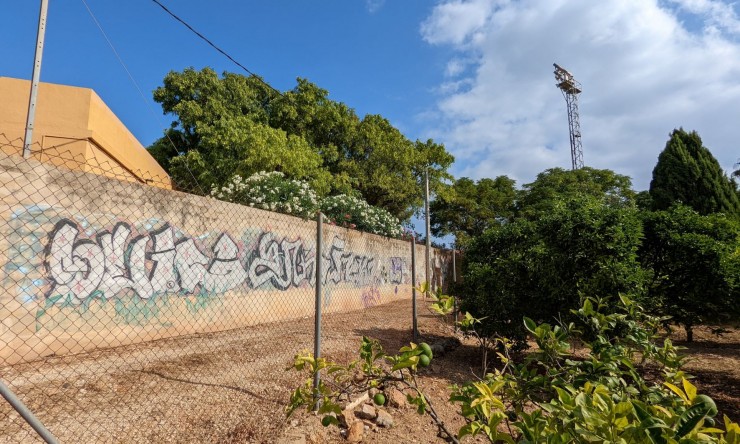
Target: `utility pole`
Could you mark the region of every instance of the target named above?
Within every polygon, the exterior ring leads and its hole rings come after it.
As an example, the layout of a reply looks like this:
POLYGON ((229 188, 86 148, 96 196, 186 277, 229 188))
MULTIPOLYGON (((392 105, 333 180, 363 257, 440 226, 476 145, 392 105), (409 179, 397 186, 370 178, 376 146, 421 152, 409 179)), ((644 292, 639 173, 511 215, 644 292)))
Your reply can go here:
POLYGON ((581 140, 581 133, 579 120, 578 101, 578 95, 582 92, 580 83, 576 81, 573 75, 565 69, 554 63, 555 70, 554 72, 558 88, 561 90, 566 101, 569 126, 570 144, 571 149, 572 169, 575 170, 583 167, 583 152, 581 140))
POLYGON ((27 117, 26 128, 24 140, 23 155, 24 158, 29 158, 31 154, 32 136, 34 124, 41 67, 44 44, 44 39, 46 27, 48 4, 48 0, 41 0, 37 36, 37 42, 35 52, 28 112, 27 117))

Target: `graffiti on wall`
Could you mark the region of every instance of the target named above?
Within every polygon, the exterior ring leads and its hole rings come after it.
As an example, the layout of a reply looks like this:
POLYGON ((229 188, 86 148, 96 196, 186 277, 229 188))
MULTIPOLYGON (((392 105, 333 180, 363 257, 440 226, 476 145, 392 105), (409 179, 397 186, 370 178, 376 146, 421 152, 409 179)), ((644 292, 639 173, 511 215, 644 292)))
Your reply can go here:
POLYGON ((381 294, 379 290, 376 286, 372 286, 362 292, 361 299, 364 307, 369 308, 377 305, 382 302, 381 298, 381 294))
POLYGON ((391 283, 396 284, 400 284, 404 283, 406 264, 404 259, 400 257, 390 257, 390 274, 389 279, 391 283))
MULTIPOLYGON (((182 234, 167 223, 156 229, 138 231, 125 222, 119 222, 111 229, 83 232, 77 223, 69 219, 60 219, 48 237, 44 261, 48 283, 44 296, 69 295, 78 302, 96 296, 109 299, 121 294, 133 294, 144 299, 164 294, 221 294, 234 289, 272 288, 282 290, 315 284, 315 247, 308 246, 300 239, 278 238, 273 232, 262 232, 251 247, 227 233, 220 233, 209 248, 203 238, 195 238, 182 234)), ((406 272, 403 258, 390 258, 390 273, 387 279, 380 276, 379 259, 373 256, 356 254, 347 250, 344 240, 335 236, 322 257, 323 271, 322 281, 326 284, 349 284, 360 289, 383 283, 400 284, 406 272)), ((373 306, 379 298, 372 294, 368 299, 373 306)))
POLYGON ((325 267, 326 273, 324 279, 324 283, 330 282, 336 284, 343 282, 348 282, 352 283, 358 287, 363 287, 374 283, 375 279, 376 259, 372 257, 363 255, 358 255, 345 251, 345 243, 342 239, 335 237, 332 242, 328 255, 328 267, 325 267))
POLYGON ((248 269, 249 279, 252 288, 260 287, 269 282, 277 289, 285 290, 291 287, 299 287, 305 280, 314 285, 315 254, 313 250, 305 248, 300 240, 291 241, 286 238, 278 241, 273 233, 268 232, 261 234, 257 249, 253 254, 248 269))

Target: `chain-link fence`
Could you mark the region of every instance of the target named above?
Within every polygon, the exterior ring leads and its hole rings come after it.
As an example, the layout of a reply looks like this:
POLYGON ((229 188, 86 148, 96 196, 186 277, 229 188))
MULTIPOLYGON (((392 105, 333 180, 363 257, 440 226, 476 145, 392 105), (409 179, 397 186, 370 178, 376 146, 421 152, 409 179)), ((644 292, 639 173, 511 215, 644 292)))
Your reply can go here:
MULTIPOLYGON (((322 309, 322 354, 341 360, 356 352, 358 335, 398 334, 407 342, 412 338, 412 280, 422 281, 424 266, 411 266, 411 243, 325 225, 319 246, 315 222, 173 190, 169 178, 150 177, 140 171, 130 171, 99 150, 89 149, 90 140, 72 140, 49 147, 34 146, 30 160, 19 156, 22 141, 0 135, 0 167, 2 267, 2 291, 0 295, 0 374, 2 380, 61 442, 273 442, 279 432, 289 392, 298 385, 299 374, 283 371, 298 351, 313 348, 317 281, 323 285, 318 303, 322 309), (323 269, 320 276, 315 273, 318 259, 323 269)), ((8 403, 0 402, 0 443, 39 442, 40 438, 8 403)), ((422 265, 424 246, 418 245, 415 259, 422 265)), ((448 260, 440 253, 440 274, 448 260)))

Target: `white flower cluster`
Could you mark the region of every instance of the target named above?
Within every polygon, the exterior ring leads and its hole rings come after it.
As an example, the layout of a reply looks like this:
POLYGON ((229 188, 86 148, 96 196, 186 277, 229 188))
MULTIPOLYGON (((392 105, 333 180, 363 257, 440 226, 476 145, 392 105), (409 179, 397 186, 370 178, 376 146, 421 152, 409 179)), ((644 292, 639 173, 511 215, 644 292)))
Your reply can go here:
POLYGON ((239 203, 266 210, 308 218, 312 217, 317 211, 319 206, 316 194, 306 182, 286 178, 282 172, 258 172, 244 179, 239 175, 235 175, 222 187, 212 187, 211 196, 226 201, 239 203))
MULTIPOLYGON (((212 197, 261 209, 308 218, 313 217, 320 207, 317 196, 307 183, 299 180, 289 179, 281 172, 262 172, 254 174, 245 179, 236 174, 222 187, 213 187, 210 193, 212 197)), ((385 236, 397 238, 402 236, 403 230, 398 219, 383 209, 372 206, 362 199, 345 195, 339 195, 326 198, 321 203, 321 209, 329 219, 338 225, 385 236)))
POLYGON ((384 209, 372 206, 362 199, 345 195, 339 195, 324 199, 321 205, 322 211, 332 220, 339 225, 389 237, 400 237, 403 233, 400 221, 384 209))

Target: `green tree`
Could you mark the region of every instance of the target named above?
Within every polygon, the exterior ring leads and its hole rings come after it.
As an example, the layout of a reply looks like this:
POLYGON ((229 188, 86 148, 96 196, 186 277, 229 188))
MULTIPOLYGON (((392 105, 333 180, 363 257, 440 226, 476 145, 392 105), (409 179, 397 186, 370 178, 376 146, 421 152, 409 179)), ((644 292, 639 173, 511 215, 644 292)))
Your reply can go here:
POLYGON ((198 147, 172 159, 170 163, 170 172, 180 186, 192 190, 205 186, 207 191, 214 187, 220 187, 237 174, 244 178, 260 171, 280 171, 290 178, 307 181, 319 195, 326 195, 331 189, 331 173, 324 168, 320 154, 303 138, 287 134, 281 130, 257 123, 245 115, 221 119, 210 125, 205 124, 200 127, 198 135, 200 142, 198 147))
POLYGON ((651 210, 652 206, 653 206, 651 197, 649 191, 643 190, 644 191, 637 192, 635 200, 636 205, 638 209, 642 210, 647 211, 651 210))
POLYGON ((687 132, 680 128, 672 132, 664 150, 660 154, 654 169, 650 189, 654 210, 666 210, 676 203, 686 204, 702 215, 721 212, 740 217, 740 201, 735 185, 723 172, 718 162, 707 148, 703 146, 701 138, 695 131, 687 132))
POLYGON ((346 159, 355 139, 360 120, 353 109, 344 104, 329 99, 329 92, 306 80, 299 78, 295 88, 274 99, 271 103, 269 120, 272 127, 281 129, 292 135, 302 137, 318 150, 326 167, 332 174, 332 188, 336 193, 353 194, 355 180, 339 167, 339 159, 346 159))
POLYGON ((535 217, 540 214, 547 212, 562 199, 568 199, 580 196, 593 196, 608 205, 618 207, 632 206, 635 201, 636 194, 633 190, 630 178, 606 169, 596 169, 588 167, 575 170, 567 170, 560 168, 549 169, 539 174, 534 182, 524 185, 518 197, 517 205, 518 215, 526 217, 535 217))
POLYGON ((658 313, 671 316, 673 320, 684 327, 689 343, 693 340, 692 327, 702 324, 715 325, 740 316, 740 223, 724 214, 701 215, 685 205, 675 205, 666 211, 648 212, 644 214, 644 239, 640 252, 642 264, 653 273, 648 287, 650 304, 658 313))
POLYGON ((489 227, 511 217, 513 213, 516 191, 514 187, 515 181, 505 176, 500 176, 494 179, 486 178, 474 181, 466 177, 460 178, 444 189, 439 190, 435 199, 430 205, 430 221, 432 233, 436 236, 444 236, 450 234, 454 234, 458 243, 463 245, 469 237, 480 236, 489 227))
POLYGON ((228 182, 235 173, 245 178, 258 171, 282 171, 288 178, 308 181, 319 194, 338 194, 359 195, 372 205, 382 207, 403 221, 422 205, 422 173, 428 167, 433 190, 451 177, 446 171, 455 159, 442 146, 431 141, 410 141, 382 116, 369 115, 360 120, 352 108, 328 98, 328 92, 301 78, 293 90, 278 94, 257 78, 228 73, 220 77, 208 67, 200 71, 189 68, 181 72, 171 72, 165 77, 163 86, 154 91, 154 99, 162 105, 163 111, 176 117, 165 136, 151 146, 150 151, 181 188, 204 192, 228 182))
POLYGON ((460 294, 464 295, 461 308, 468 311, 476 318, 484 318, 482 330, 484 334, 496 333, 521 338, 526 334, 519 319, 526 316, 539 321, 550 321, 561 318, 566 319, 584 296, 615 297, 621 293, 641 296, 645 273, 638 264, 637 253, 641 236, 641 226, 637 210, 633 207, 611 206, 594 196, 580 196, 551 202, 550 211, 540 214, 537 219, 519 218, 508 223, 492 225, 484 234, 473 239, 466 251, 466 269, 460 294))

